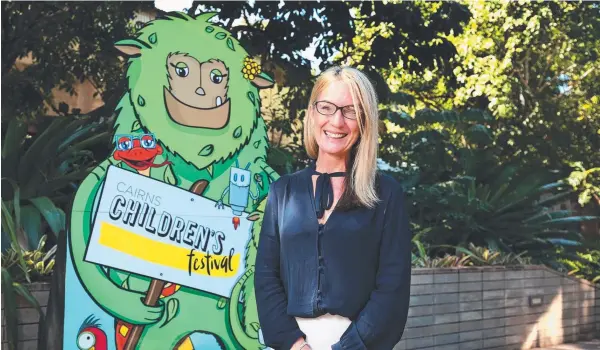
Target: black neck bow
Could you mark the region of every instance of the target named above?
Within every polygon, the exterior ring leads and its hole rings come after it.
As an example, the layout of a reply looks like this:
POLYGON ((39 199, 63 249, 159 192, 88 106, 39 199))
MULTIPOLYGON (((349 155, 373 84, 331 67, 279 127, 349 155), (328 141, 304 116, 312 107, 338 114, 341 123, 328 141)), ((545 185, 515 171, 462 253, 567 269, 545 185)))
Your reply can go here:
POLYGON ((313 174, 319 175, 316 182, 315 195, 315 200, 316 214, 318 218, 322 218, 326 210, 330 209, 333 203, 334 199, 333 186, 332 188, 331 179, 333 177, 340 177, 345 176, 346 172, 320 173, 315 168, 311 168, 313 174))

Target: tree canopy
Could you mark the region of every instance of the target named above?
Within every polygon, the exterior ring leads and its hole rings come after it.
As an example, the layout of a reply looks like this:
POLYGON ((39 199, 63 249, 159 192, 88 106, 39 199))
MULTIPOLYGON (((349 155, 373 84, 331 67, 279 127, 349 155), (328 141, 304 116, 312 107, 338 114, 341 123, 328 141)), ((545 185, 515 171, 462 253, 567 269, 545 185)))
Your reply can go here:
POLYGON ((113 101, 122 93, 123 65, 113 46, 115 41, 132 34, 135 27, 133 20, 136 10, 152 11, 154 4, 141 2, 80 2, 76 3, 64 2, 2 2, 2 118, 18 118, 29 120, 45 116, 49 113, 64 115, 78 114, 78 111, 53 101, 52 90, 57 87, 72 94, 74 85, 78 82, 89 81, 97 88, 107 106, 114 107, 113 101), (28 58, 29 64, 17 66, 17 61, 28 58))
POLYGON ((392 90, 409 94, 417 103, 402 106, 402 111, 409 114, 423 108, 439 111, 477 108, 488 111, 492 118, 487 120, 487 130, 498 138, 492 144, 498 151, 499 162, 520 158, 532 166, 547 166, 565 170, 579 160, 587 167, 600 164, 600 120, 598 113, 600 109, 600 59, 600 8, 596 2, 542 2, 469 1, 465 3, 473 15, 461 33, 453 33, 446 38, 457 48, 457 54, 452 59, 452 74, 446 75, 447 70, 436 67, 417 74, 406 71, 404 63, 383 72, 392 90))

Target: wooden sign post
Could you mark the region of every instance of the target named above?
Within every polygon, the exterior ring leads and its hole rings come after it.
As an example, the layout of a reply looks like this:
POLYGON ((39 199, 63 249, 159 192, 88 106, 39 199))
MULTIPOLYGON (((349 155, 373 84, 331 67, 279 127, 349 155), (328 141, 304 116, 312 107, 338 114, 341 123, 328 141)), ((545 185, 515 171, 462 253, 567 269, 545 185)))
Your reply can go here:
MULTIPOLYGON (((161 280, 152 279, 144 301, 144 304, 148 306, 156 306, 159 298, 162 292, 165 282, 161 280)), ((135 349, 143 331, 144 326, 140 325, 135 325, 131 330, 129 336, 123 350, 133 350, 135 349)))

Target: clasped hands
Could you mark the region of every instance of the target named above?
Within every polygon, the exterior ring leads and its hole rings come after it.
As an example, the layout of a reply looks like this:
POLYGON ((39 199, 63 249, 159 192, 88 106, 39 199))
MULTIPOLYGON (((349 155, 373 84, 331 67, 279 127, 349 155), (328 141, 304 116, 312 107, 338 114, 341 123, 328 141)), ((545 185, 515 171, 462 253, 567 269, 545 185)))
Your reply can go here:
POLYGON ((303 337, 301 337, 292 345, 291 350, 313 350, 309 344, 307 343, 303 337))

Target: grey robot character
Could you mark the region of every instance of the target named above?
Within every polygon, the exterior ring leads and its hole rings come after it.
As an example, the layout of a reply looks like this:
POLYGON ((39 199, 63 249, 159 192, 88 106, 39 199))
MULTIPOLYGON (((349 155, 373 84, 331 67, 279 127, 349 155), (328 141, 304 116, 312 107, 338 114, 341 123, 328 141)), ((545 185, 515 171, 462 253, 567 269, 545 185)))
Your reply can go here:
POLYGON ((223 199, 228 192, 229 194, 229 204, 232 209, 233 214, 237 216, 241 216, 248 203, 248 196, 254 200, 258 199, 258 192, 255 196, 251 191, 250 186, 252 174, 248 169, 251 164, 250 161, 245 168, 239 168, 239 163, 236 159, 236 167, 232 166, 230 169, 230 183, 224 190, 220 198, 214 206, 222 210, 224 207, 223 199))

